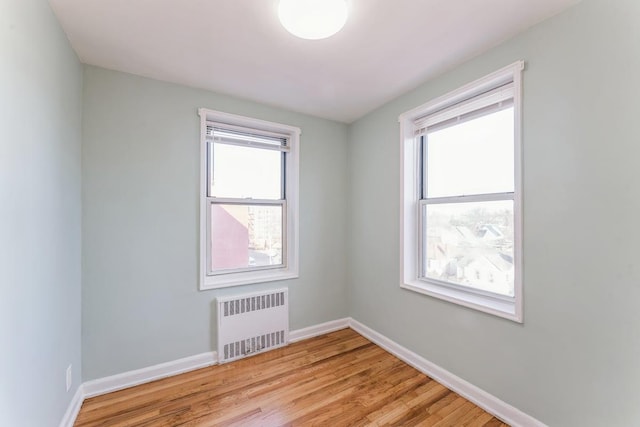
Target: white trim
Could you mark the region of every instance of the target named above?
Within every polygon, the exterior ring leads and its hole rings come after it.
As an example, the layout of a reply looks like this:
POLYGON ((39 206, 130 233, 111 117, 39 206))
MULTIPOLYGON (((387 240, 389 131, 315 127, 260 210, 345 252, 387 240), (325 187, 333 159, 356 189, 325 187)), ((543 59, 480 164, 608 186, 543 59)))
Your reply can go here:
MULTIPOLYGON (((400 234, 400 287, 520 323, 523 323, 523 270, 522 175, 522 73, 525 65, 524 61, 518 61, 508 66, 400 115, 400 234), (513 81, 514 117, 514 191, 513 195, 514 207, 514 296, 512 301, 505 302, 479 296, 474 292, 462 290, 452 291, 446 287, 420 280, 420 256, 422 245, 420 241, 419 222, 422 214, 420 210, 420 170, 419 166, 420 144, 415 135, 416 121, 478 95, 505 84, 513 81)), ((482 199, 491 197, 487 195, 477 195, 460 200, 482 199)), ((448 201, 443 198, 434 200, 435 203, 448 201)), ((504 197, 501 193, 492 197, 504 197)))
POLYGON ((301 129, 297 127, 272 122, 248 117, 224 112, 203 108, 199 108, 198 113, 200 117, 204 117, 207 121, 219 124, 227 124, 247 128, 264 130, 279 135, 296 133, 294 134, 301 135, 301 129))
MULTIPOLYGON (((451 120, 456 118, 459 120, 470 113, 476 113, 480 110, 484 110, 490 107, 501 108, 505 103, 508 105, 512 104, 506 101, 512 100, 514 91, 514 82, 509 83, 474 97, 433 113, 415 121, 416 128, 418 128, 417 133, 428 133, 432 131, 431 129, 451 120)), ((493 113, 496 109, 490 109, 493 113)))
POLYGON ((523 271, 524 241, 523 214, 523 174, 522 169, 524 160, 523 153, 523 139, 522 124, 523 120, 522 111, 523 87, 522 80, 522 72, 524 69, 524 61, 520 61, 520 67, 513 70, 514 88, 514 136, 515 140, 514 151, 514 176, 515 174, 514 187, 515 194, 514 201, 514 287, 515 309, 514 316, 520 324, 524 321, 523 300, 524 296, 523 289, 524 276, 523 271))
POLYGON ((273 268, 275 269, 253 270, 224 275, 207 276, 208 279, 217 278, 218 282, 208 281, 205 287, 201 287, 200 290, 206 290, 226 288, 235 286, 258 283, 265 283, 275 281, 279 281, 298 278, 299 274, 297 272, 288 272, 286 268, 273 268))
POLYGON ((520 322, 520 319, 514 314, 510 314, 514 303, 506 298, 498 298, 469 291, 457 289, 451 286, 441 285, 433 281, 424 280, 419 280, 418 285, 411 283, 401 283, 400 288, 408 290, 437 298, 442 300, 511 320, 515 322, 520 322))
POLYGON ((289 343, 293 343, 325 334, 339 330, 348 328, 350 324, 350 317, 327 322, 289 332, 289 343))
POLYGON ((453 91, 432 100, 424 104, 404 113, 399 116, 399 121, 403 122, 408 120, 413 121, 425 116, 431 114, 476 95, 506 83, 525 69, 525 62, 520 60, 488 75, 463 86, 453 91))
POLYGON ((200 108, 198 112, 201 121, 200 144, 200 226, 199 237, 200 245, 199 290, 215 289, 248 284, 292 279, 299 278, 299 150, 301 130, 297 127, 252 118, 208 109, 200 108), (206 131, 208 122, 213 122, 271 133, 284 134, 289 138, 285 176, 286 210, 282 215, 286 220, 286 230, 282 230, 286 240, 284 267, 280 268, 260 271, 249 270, 228 274, 208 275, 207 250, 208 240, 207 225, 209 205, 207 194, 207 138, 206 131))
POLYGON ((352 329, 411 366, 493 415, 513 427, 547 427, 543 423, 472 384, 400 345, 354 319, 350 319, 349 325, 352 329))
POLYGON ((213 365, 217 363, 217 352, 208 352, 197 355, 163 363, 94 380, 83 383, 84 397, 88 398, 120 390, 164 378, 169 377, 213 365))
POLYGON ((84 394, 83 385, 81 384, 77 389, 60 423, 60 427, 73 427, 73 426, 78 415, 85 397, 84 394))

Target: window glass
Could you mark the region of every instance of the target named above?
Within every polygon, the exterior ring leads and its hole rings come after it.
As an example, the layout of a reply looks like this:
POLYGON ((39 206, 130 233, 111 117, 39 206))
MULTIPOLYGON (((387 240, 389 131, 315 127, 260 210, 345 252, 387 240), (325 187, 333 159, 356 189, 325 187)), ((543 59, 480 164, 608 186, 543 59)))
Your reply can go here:
POLYGON ((232 270, 261 267, 277 266, 283 264, 283 205, 258 205, 220 204, 212 203, 211 208, 210 241, 211 246, 210 257, 212 270, 232 270))
POLYGON ((423 204, 423 216, 426 227, 423 238, 423 251, 425 258, 423 265, 423 273, 426 278, 455 284, 507 296, 514 296, 514 217, 512 200, 498 201, 443 204, 423 204))
POLYGON ((428 198, 483 194, 514 192, 514 111, 512 107, 427 134, 427 193, 428 198))
POLYGON ((212 157, 213 161, 212 179, 209 183, 211 197, 230 198, 243 198, 277 200, 283 198, 282 192, 283 182, 282 184, 283 153, 277 150, 263 149, 247 146, 242 146, 219 143, 209 143, 209 149, 213 149, 212 157))

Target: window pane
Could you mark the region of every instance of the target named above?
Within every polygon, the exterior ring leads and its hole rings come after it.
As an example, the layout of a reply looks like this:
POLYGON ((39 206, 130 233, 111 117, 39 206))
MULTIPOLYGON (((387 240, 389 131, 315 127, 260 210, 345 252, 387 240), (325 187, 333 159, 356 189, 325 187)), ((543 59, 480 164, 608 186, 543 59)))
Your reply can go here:
POLYGON ((439 197, 510 192, 514 192, 514 108, 510 108, 427 134, 427 198, 439 197))
POLYGON ((210 184, 212 187, 209 194, 213 197, 267 199, 277 200, 282 198, 282 159, 284 154, 280 151, 216 143, 213 143, 213 179, 210 184))
POLYGON ((426 231, 424 241, 424 257, 423 268, 425 277, 508 296, 514 296, 514 222, 513 201, 496 201, 449 204, 436 204, 424 205, 423 214, 426 221, 426 231))
POLYGON ((283 236, 282 205, 270 206, 258 205, 211 204, 211 253, 211 267, 213 271, 220 270, 237 269, 278 265, 282 265, 282 244, 283 236))

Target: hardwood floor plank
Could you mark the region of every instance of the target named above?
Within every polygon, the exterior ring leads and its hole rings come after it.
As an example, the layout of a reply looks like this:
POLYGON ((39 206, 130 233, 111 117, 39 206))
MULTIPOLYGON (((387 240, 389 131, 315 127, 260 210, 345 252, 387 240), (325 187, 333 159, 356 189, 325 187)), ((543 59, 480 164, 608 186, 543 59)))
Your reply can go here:
POLYGON ((156 427, 261 426, 408 426, 421 425, 438 427, 465 425, 475 427, 503 426, 502 422, 393 356, 350 329, 344 329, 231 363, 205 368, 86 400, 76 420, 75 427, 117 426, 156 427))
POLYGON ((482 426, 485 427, 509 427, 508 425, 502 422, 498 419, 497 418, 493 418, 487 422, 482 426))
POLYGON ((470 420, 463 425, 466 427, 484 427, 490 420, 495 419, 492 415, 484 411, 483 411, 479 408, 477 409, 480 409, 481 413, 474 418, 470 420))

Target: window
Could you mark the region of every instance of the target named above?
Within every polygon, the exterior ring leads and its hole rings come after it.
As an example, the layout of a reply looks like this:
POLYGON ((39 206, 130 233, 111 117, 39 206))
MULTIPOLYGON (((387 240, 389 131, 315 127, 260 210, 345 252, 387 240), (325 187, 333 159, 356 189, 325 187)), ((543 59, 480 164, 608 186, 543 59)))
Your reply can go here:
POLYGON ((401 115, 402 231, 402 287, 513 320, 522 323, 522 285, 521 120, 521 78, 524 62, 520 61, 442 97, 401 115))
POLYGON ((215 111, 200 109, 201 125, 201 266, 201 289, 209 289, 293 278, 298 277, 298 229, 298 147, 300 130, 293 127, 215 111))

